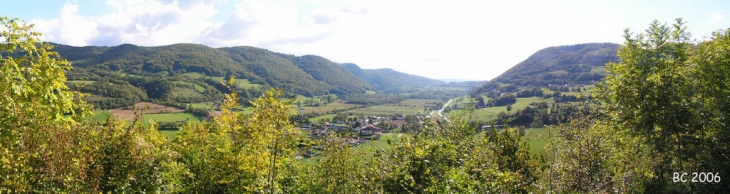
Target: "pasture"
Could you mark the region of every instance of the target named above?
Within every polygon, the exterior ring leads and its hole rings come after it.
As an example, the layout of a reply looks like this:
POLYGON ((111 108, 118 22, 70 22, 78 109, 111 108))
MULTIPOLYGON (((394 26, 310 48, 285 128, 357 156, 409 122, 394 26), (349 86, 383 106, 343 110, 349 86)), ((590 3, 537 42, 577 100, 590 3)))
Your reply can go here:
MULTIPOLYGON (((485 122, 490 121, 497 119, 498 112, 507 112, 507 106, 497 106, 495 107, 490 107, 478 109, 475 109, 473 113, 473 119, 476 120, 485 122)), ((554 99, 543 99, 539 97, 531 97, 529 98, 517 98, 516 103, 511 105, 513 109, 508 113, 513 113, 517 110, 523 109, 527 107, 534 102, 546 102, 550 104, 554 103, 554 99)), ((448 116, 452 113, 445 113, 446 116, 448 116)))
POLYGON ((399 103, 393 103, 374 106, 363 108, 356 109, 348 111, 347 112, 355 114, 374 115, 384 115, 403 114, 403 115, 410 114, 418 114, 416 113, 427 114, 431 111, 424 111, 424 107, 431 106, 440 101, 436 100, 414 99, 403 100, 403 101, 399 103))
MULTIPOLYGON (((153 103, 147 102, 141 102, 134 105, 137 109, 138 115, 141 110, 146 109, 145 114, 170 113, 178 113, 183 112, 185 110, 173 107, 169 107, 153 103)), ((120 119, 122 119, 130 121, 134 120, 135 114, 135 110, 132 109, 132 107, 123 107, 125 108, 120 108, 108 110, 108 112, 112 114, 120 119)))
POLYGON ((545 128, 528 128, 524 137, 523 135, 523 140, 527 139, 528 141, 529 139, 529 149, 531 154, 537 154, 543 150, 547 143, 548 133, 547 129, 545 128))

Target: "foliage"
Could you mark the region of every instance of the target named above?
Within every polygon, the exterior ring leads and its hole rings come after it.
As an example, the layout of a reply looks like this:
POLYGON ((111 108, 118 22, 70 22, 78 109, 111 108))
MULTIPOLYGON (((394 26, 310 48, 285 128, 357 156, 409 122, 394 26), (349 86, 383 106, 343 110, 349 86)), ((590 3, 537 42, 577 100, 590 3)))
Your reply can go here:
POLYGON ((674 173, 711 172, 722 176, 728 173, 728 129, 725 121, 728 91, 727 79, 730 75, 725 71, 729 64, 728 30, 716 33, 712 39, 695 45, 691 42, 683 20, 677 19, 675 24, 670 26, 653 21, 645 33, 633 34, 627 30, 625 34, 625 42, 619 51, 620 63, 609 63, 605 83, 597 85, 600 105, 591 118, 580 116, 553 133, 546 160, 552 160, 544 189, 568 192, 641 192, 652 191, 712 193, 726 191, 730 185, 725 182, 713 183, 678 183, 673 180, 674 173))
POLYGON ((2 46, 2 53, 9 53, 2 58, 1 74, 3 82, 10 84, 0 86, 0 91, 3 97, 0 101, 4 105, 0 110, 0 162, 0 192, 76 193, 149 191, 154 192, 177 192, 179 188, 178 181, 185 171, 180 164, 173 161, 175 154, 168 149, 166 140, 154 128, 146 129, 136 122, 128 128, 122 123, 112 120, 103 126, 91 120, 91 112, 82 99, 84 94, 69 90, 65 84, 64 70, 70 69, 69 63, 50 50, 52 46, 38 41, 38 33, 30 32, 32 26, 2 17, 0 21, 6 30, 0 36, 4 38, 2 46))
POLYGON ((253 110, 251 114, 245 115, 234 110, 238 107, 236 93, 226 94, 226 99, 222 105, 222 114, 211 121, 190 124, 183 126, 181 131, 172 144, 181 155, 181 162, 187 164, 192 175, 184 182, 190 187, 186 190, 197 192, 267 192, 272 193, 286 192, 295 182, 291 182, 298 164, 294 159, 301 134, 299 130, 294 128, 289 121, 289 111, 290 101, 280 102, 279 98, 283 95, 282 91, 271 90, 252 104, 253 110))
POLYGON ((424 129, 410 137, 404 138, 396 142, 391 142, 391 149, 378 151, 374 163, 374 167, 370 169, 374 175, 377 185, 387 193, 475 193, 498 192, 525 192, 531 189, 536 177, 533 171, 535 163, 529 158, 527 143, 520 140, 521 136, 517 130, 509 129, 503 133, 492 132, 487 136, 477 136, 477 128, 469 124, 468 114, 463 114, 459 117, 452 118, 455 122, 447 124, 438 124, 431 122, 427 122, 424 129))

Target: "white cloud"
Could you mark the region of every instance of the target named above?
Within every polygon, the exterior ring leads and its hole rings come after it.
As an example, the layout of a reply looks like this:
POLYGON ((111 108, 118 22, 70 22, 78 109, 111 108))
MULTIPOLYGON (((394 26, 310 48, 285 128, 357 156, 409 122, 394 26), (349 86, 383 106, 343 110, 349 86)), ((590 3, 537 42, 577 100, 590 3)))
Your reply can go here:
MULTIPOLYGON (((569 1, 547 2, 538 0, 516 1, 491 1, 469 0, 446 1, 426 0, 351 0, 179 0, 106 0, 112 11, 101 15, 81 16, 75 3, 66 4, 57 19, 31 21, 45 34, 42 40, 74 45, 115 45, 126 43, 148 46, 182 43, 201 43, 212 47, 245 46, 261 47, 277 52, 301 55, 310 54, 319 55, 337 62, 353 62, 364 68, 390 68, 428 77, 487 78, 495 77, 540 49, 551 46, 592 42, 621 42, 622 29, 630 27, 639 32, 652 20, 669 21, 677 17, 688 17, 688 21, 706 21, 706 14, 700 19, 690 18, 697 15, 684 4, 669 4, 646 13, 656 5, 637 4, 632 1, 607 2, 595 1, 569 1)), ((726 22, 724 10, 713 13, 707 25, 720 26, 726 22)), ((690 30, 699 29, 705 30, 706 26, 692 24, 690 30)))
POLYGON ((719 10, 721 11, 713 12, 712 15, 711 19, 707 22, 712 25, 717 24, 723 21, 724 17, 725 19, 724 14, 725 10, 719 10))
POLYGON ((66 3, 62 9, 60 14, 60 18, 49 20, 33 20, 30 22, 35 24, 37 29, 43 33, 45 37, 42 39, 45 41, 54 41, 63 40, 64 43, 72 45, 87 45, 88 37, 92 37, 98 34, 96 30, 97 24, 78 15, 78 7, 77 5, 66 3))
POLYGON ((128 1, 114 0, 108 0, 107 4, 114 8, 114 12, 99 16, 79 16, 78 11, 78 5, 71 3, 67 3, 62 10, 59 18, 48 20, 37 19, 32 21, 44 35, 44 41, 55 42, 79 46, 86 45, 116 45, 124 43, 129 43, 148 46, 170 44, 182 42, 194 42, 202 31, 215 25, 207 19, 218 11, 214 9, 215 1, 208 0, 198 1, 183 1, 185 6, 181 6, 179 1, 132 0, 128 1), (188 6, 193 3, 197 6, 188 6))

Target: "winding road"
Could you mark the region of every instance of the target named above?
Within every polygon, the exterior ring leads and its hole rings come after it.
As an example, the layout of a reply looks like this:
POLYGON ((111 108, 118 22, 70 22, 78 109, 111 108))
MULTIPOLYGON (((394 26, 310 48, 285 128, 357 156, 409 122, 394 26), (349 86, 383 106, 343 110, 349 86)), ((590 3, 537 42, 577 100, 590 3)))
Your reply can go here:
POLYGON ((449 99, 449 100, 446 104, 445 103, 442 107, 438 112, 438 115, 448 122, 450 122, 448 118, 444 116, 443 115, 442 113, 447 106, 451 103, 453 99, 449 99))

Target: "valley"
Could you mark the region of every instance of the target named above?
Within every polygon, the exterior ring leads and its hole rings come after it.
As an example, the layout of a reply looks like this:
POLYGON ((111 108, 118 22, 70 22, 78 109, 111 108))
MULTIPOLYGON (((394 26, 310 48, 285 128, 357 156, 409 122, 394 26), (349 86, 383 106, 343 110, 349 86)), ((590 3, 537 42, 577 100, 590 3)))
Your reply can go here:
MULTIPOLYGON (((536 54, 494 80, 487 82, 469 81, 448 83, 386 69, 368 70, 351 63, 337 64, 316 56, 295 56, 276 53, 251 47, 242 47, 214 49, 198 45, 179 44, 162 47, 140 47, 132 45, 121 45, 117 47, 87 47, 81 48, 62 45, 56 45, 61 55, 74 60, 74 69, 69 72, 68 86, 91 95, 85 99, 97 108, 95 119, 104 122, 109 116, 132 122, 139 114, 142 123, 149 124, 153 119, 169 138, 173 138, 184 123, 204 121, 220 114, 220 104, 225 94, 233 92, 237 93, 244 114, 250 114, 248 103, 271 88, 280 88, 287 92, 282 100, 291 99, 292 119, 296 126, 322 125, 326 123, 346 123, 348 119, 364 119, 374 117, 388 118, 374 124, 390 133, 406 133, 405 121, 398 120, 410 115, 422 123, 426 119, 449 121, 454 115, 473 107, 470 119, 476 126, 505 125, 526 127, 528 131, 544 131, 544 126, 566 122, 566 117, 574 112, 576 104, 587 99, 576 99, 577 95, 592 96, 595 79, 565 79, 594 73, 594 77, 605 75, 605 69, 599 65, 614 59, 605 57, 616 50, 613 44, 591 44, 549 48, 536 54), (200 56, 214 54, 221 56, 207 64, 199 58, 187 58, 182 56, 200 56), (570 57, 578 57, 584 62, 593 64, 575 66, 566 61, 577 61, 570 57), (304 78, 317 80, 306 86, 294 86, 304 78), (524 75, 542 77, 540 82, 521 80, 524 75), (534 73, 530 75, 517 70, 531 65, 534 73), (89 49, 98 51, 81 55, 82 50, 89 49), (552 70, 548 74, 540 73, 539 68, 552 70), (322 88, 331 88, 324 93, 317 91, 322 88), (228 69, 215 70, 226 65, 228 69), (232 85, 228 84, 230 78, 234 78, 232 85), (598 57, 586 53, 599 53, 598 57), (535 66, 531 64, 547 64, 551 65, 535 66), (234 53, 228 60, 224 57, 234 53)), ((544 145, 544 141, 531 141, 533 145, 544 145)), ((533 153, 541 150, 533 147, 533 153)))
POLYGON ((77 47, 36 41, 40 34, 28 31, 34 26, 0 17, 5 29, 0 35, 7 38, 0 50, 0 97, 0 193, 66 193, 417 193, 632 193, 637 192, 716 193, 730 189, 720 178, 729 172, 730 134, 726 120, 730 114, 730 84, 730 30, 715 33, 711 39, 692 42, 681 18, 672 27, 654 21, 644 35, 626 31, 624 44, 592 43, 546 47, 489 81, 446 82, 385 68, 363 69, 353 63, 339 63, 314 55, 295 56, 248 46, 214 48, 197 44, 178 44, 150 47, 133 45, 77 47), (704 174, 706 184, 678 184, 677 169, 704 174))

